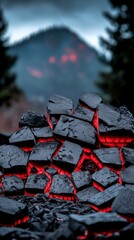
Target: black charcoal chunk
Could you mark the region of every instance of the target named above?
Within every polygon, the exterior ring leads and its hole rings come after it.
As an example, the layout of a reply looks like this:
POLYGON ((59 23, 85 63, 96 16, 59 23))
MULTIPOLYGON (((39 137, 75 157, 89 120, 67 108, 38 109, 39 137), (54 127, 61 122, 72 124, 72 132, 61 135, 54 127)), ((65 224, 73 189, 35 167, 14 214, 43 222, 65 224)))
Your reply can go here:
POLYGON ((4 188, 4 193, 7 195, 13 195, 22 194, 24 189, 24 185, 23 180, 16 176, 6 176, 2 178, 2 184, 4 188))
POLYGON ((95 164, 92 160, 86 159, 85 159, 82 165, 81 170, 87 170, 91 173, 89 174, 93 174, 94 172, 99 170, 99 166, 95 164))
POLYGON ((20 228, 16 227, 18 228, 12 227, 1 227, 0 230, 0 239, 3 240, 39 240, 44 239, 44 234, 41 232, 35 232, 20 228))
POLYGON ((81 190, 86 187, 88 187, 91 183, 92 181, 90 173, 87 171, 83 171, 79 172, 73 172, 71 175, 71 179, 77 191, 81 190))
POLYGON ((22 172, 26 171, 26 168, 28 160, 28 153, 26 153, 18 147, 13 145, 1 145, 0 148, 0 167, 2 171, 7 172, 14 172, 12 171, 22 172))
POLYGON ((52 116, 53 115, 55 116, 65 114, 71 114, 73 110, 73 104, 72 100, 66 97, 56 94, 55 94, 51 96, 48 103, 47 109, 48 113, 52 116))
POLYGON ((92 122, 93 121, 94 113, 94 112, 90 110, 79 105, 78 105, 76 109, 72 115, 74 117, 79 119, 84 120, 88 122, 92 122))
POLYGON ((53 133, 50 127, 48 125, 47 127, 37 128, 33 128, 31 129, 33 133, 36 138, 52 138, 53 137, 53 133))
POLYGON ((104 208, 105 204, 106 204, 112 201, 117 195, 119 193, 120 189, 124 188, 124 187, 117 183, 113 185, 101 192, 100 192, 94 196, 90 198, 90 201, 88 201, 92 204, 93 204, 98 207, 102 207, 103 206, 104 208))
POLYGON ((70 180, 66 174, 62 174, 64 175, 56 175, 53 177, 52 184, 50 189, 50 193, 52 194, 63 195, 73 195, 74 191, 73 185, 72 184, 70 180))
POLYGON ((90 145, 91 147, 94 146, 96 143, 96 131, 94 127, 89 123, 78 119, 62 115, 59 120, 54 130, 54 134, 57 136, 60 136, 65 138, 68 140, 75 141, 75 143, 79 143, 89 147, 90 145))
POLYGON ((53 154, 57 148, 59 144, 59 143, 55 141, 56 142, 46 142, 38 143, 34 146, 29 158, 29 161, 33 162, 44 163, 42 162, 46 163, 49 163, 51 159, 53 154))
POLYGON ((117 182, 118 178, 118 177, 119 176, 108 168, 106 167, 102 169, 98 171, 97 171, 92 175, 92 179, 96 182, 100 184, 101 186, 105 188, 111 185, 116 182, 117 182))
POLYGON ((27 179, 25 186, 25 188, 28 192, 37 193, 44 193, 44 190, 49 180, 49 178, 44 174, 34 174, 30 175, 27 179))
POLYGON ((63 169, 70 171, 73 171, 77 164, 79 160, 82 153, 82 147, 77 144, 67 141, 65 141, 58 153, 57 156, 56 156, 52 159, 54 164, 62 168, 63 169))
POLYGON ((11 135, 12 134, 5 133, 1 133, 0 131, 0 145, 8 144, 9 142, 9 138, 11 135))
POLYGON ((28 127, 23 127, 23 128, 19 130, 12 134, 10 138, 9 139, 9 143, 14 144, 18 146, 33 146, 35 143, 35 138, 30 128, 28 127))
POLYGON ((74 224, 74 222, 78 222, 82 224, 87 226, 89 230, 97 232, 101 232, 115 229, 119 229, 127 225, 127 220, 126 220, 117 214, 113 212, 107 213, 102 212, 98 212, 98 213, 87 214, 83 215, 71 214, 70 217, 70 221, 69 225, 74 224))
POLYGON ((130 165, 130 166, 126 168, 123 170, 121 170, 121 176, 123 183, 125 183, 134 184, 134 165, 130 165))
POLYGON ((134 149, 126 147, 122 148, 122 150, 125 161, 126 162, 134 165, 134 149))
POLYGON ((54 168, 50 167, 46 167, 45 170, 45 171, 51 175, 52 176, 53 176, 59 172, 54 168))
POLYGON ((23 114, 20 119, 19 124, 20 127, 26 126, 33 127, 41 127, 48 126, 48 124, 45 116, 42 115, 38 113, 32 111, 28 111, 24 113, 23 114))
POLYGON ((134 223, 133 222, 127 225, 127 226, 122 229, 121 228, 120 235, 120 240, 128 239, 129 236, 129 240, 133 240, 134 238, 134 223))
POLYGON ((120 214, 130 215, 134 217, 134 192, 132 190, 128 189, 124 189, 126 188, 122 189, 121 189, 115 199, 112 205, 112 211, 116 212, 120 214))
POLYGON ((105 148, 97 149, 93 151, 94 153, 97 157, 103 164, 112 165, 117 167, 121 167, 122 165, 121 159, 120 158, 120 154, 118 148, 114 147, 112 148, 105 148))
POLYGON ((26 205, 15 200, 5 197, 1 196, 0 199, 0 224, 7 224, 12 223, 16 220, 21 218, 27 215, 27 209, 26 205))
POLYGON ((99 119, 101 122, 102 123, 107 124, 105 125, 116 127, 118 122, 120 118, 120 113, 117 108, 107 104, 101 103, 100 105, 99 103, 98 110, 98 115, 99 119))
POLYGON ((99 104, 101 103, 102 99, 99 95, 90 93, 86 93, 82 94, 82 95, 79 100, 80 102, 84 104, 93 109, 96 109, 99 104))
POLYGON ((128 110, 126 107, 123 107, 117 108, 110 105, 105 104, 101 103, 98 108, 98 115, 100 124, 102 123, 101 127, 100 128, 100 133, 110 132, 111 133, 123 135, 123 134, 132 135, 133 135, 134 131, 134 120, 132 115, 128 110))
POLYGON ((51 118, 50 116, 50 118, 51 123, 54 129, 55 125, 56 127, 57 121, 56 117, 52 116, 51 118))
POLYGON ((100 192, 99 190, 92 186, 87 188, 86 188, 78 192, 76 193, 78 194, 76 194, 79 201, 82 202, 89 202, 91 197, 95 196, 96 194, 100 192))

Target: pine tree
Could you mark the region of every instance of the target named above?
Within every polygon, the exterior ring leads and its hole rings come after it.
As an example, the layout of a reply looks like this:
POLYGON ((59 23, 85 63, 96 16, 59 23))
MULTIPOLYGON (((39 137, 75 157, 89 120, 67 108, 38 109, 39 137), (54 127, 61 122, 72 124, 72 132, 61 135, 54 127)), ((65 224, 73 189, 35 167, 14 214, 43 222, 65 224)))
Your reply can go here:
POLYGON ((7 23, 4 18, 3 15, 2 9, 0 7, 0 105, 5 104, 9 104, 11 100, 15 98, 19 92, 19 89, 16 87, 15 82, 15 75, 12 71, 11 68, 12 68, 16 61, 16 57, 15 56, 11 56, 9 53, 8 39, 5 37, 4 37, 7 27, 7 23))
POLYGON ((110 21, 111 27, 107 28, 109 39, 107 40, 101 37, 101 43, 103 48, 106 49, 110 56, 108 57, 103 56, 101 60, 105 63, 107 67, 105 73, 104 71, 100 73, 100 79, 97 84, 102 91, 109 99, 110 103, 117 106, 122 105, 127 105, 130 111, 134 113, 134 9, 132 0, 109 0, 112 5, 113 10, 112 13, 106 12, 104 13, 105 17, 110 21))

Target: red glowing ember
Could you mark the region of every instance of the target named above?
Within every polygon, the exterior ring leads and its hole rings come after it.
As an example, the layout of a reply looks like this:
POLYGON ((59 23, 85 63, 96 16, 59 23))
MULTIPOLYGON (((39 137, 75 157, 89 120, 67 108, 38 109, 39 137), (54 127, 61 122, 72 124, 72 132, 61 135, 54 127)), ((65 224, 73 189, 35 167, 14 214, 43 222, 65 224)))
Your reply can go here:
POLYGON ((65 55, 64 53, 61 57, 61 61, 62 63, 71 62, 76 62, 78 58, 78 57, 74 50, 72 49, 67 49, 65 55))
POLYGON ((44 74, 39 70, 37 69, 31 68, 33 67, 28 67, 28 71, 33 77, 38 78, 42 78, 44 74))
POLYGON ((50 64, 54 64, 56 62, 56 58, 54 56, 50 56, 48 60, 50 64))

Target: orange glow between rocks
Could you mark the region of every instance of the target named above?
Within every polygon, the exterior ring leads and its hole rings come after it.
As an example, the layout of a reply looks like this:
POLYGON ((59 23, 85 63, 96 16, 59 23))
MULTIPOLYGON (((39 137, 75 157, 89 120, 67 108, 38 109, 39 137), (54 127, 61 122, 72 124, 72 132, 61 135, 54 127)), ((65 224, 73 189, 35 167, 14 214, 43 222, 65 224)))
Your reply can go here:
POLYGON ((122 215, 124 214, 119 214, 120 216, 126 219, 129 223, 133 223, 134 221, 134 217, 126 216, 122 215))
POLYGON ((86 159, 86 155, 87 157, 86 153, 83 152, 81 155, 77 165, 74 170, 75 171, 80 171, 81 168, 85 159, 86 159))
POLYGON ((99 139, 100 143, 101 143, 106 146, 111 147, 118 147, 120 148, 125 146, 129 143, 131 143, 134 139, 132 137, 128 136, 129 137, 123 136, 114 136, 112 135, 108 136, 110 135, 99 134, 99 139))
POLYGON ((56 169, 59 175, 61 175, 66 174, 69 178, 71 175, 71 173, 63 169, 62 169, 59 167, 53 164, 51 164, 50 167, 52 167, 56 169))
POLYGON ((68 195, 64 196, 66 195, 53 194, 49 194, 49 197, 52 198, 57 198, 67 201, 74 201, 75 199, 75 197, 73 196, 66 196, 68 195))
POLYGON ((40 163, 40 164, 36 162, 37 163, 29 162, 28 161, 27 170, 28 177, 31 173, 32 175, 32 168, 36 168, 36 169, 38 173, 36 174, 39 174, 44 173, 45 169, 44 171, 44 163, 40 163))
POLYGON ((56 140, 52 137, 48 138, 39 138, 38 137, 37 142, 52 142, 56 140))
POLYGON ((120 157, 122 164, 122 168, 125 164, 125 161, 122 151, 120 149, 120 157))
POLYGON ((90 161, 91 159, 99 168, 100 169, 104 168, 103 167, 103 165, 100 161, 95 155, 94 153, 91 153, 90 157, 90 161))
POLYGON ((103 191, 104 189, 104 187, 103 187, 98 183, 94 181, 93 182, 93 186, 99 190, 99 191, 103 191))
POLYGON ((31 152, 33 148, 31 147, 21 147, 22 150, 26 152, 31 152))
POLYGON ((50 117, 49 113, 47 111, 46 116, 46 118, 49 125, 52 130, 53 128, 53 127, 50 117))
POLYGON ((84 147, 83 146, 83 151, 86 153, 90 153, 91 151, 91 149, 84 147))
POLYGON ((27 196, 33 197, 37 194, 36 193, 32 193, 25 190, 24 189, 24 194, 27 196))
POLYGON ((97 131, 99 130, 98 119, 98 112, 96 111, 93 118, 93 125, 97 131))
POLYGON ((90 204, 91 207, 95 210, 99 212, 111 212, 111 207, 110 206, 102 208, 100 208, 94 205, 95 204, 90 204))
POLYGON ((27 222, 29 220, 29 216, 26 216, 20 219, 15 220, 12 224, 3 224, 1 225, 0 223, 0 226, 10 227, 14 227, 27 222))

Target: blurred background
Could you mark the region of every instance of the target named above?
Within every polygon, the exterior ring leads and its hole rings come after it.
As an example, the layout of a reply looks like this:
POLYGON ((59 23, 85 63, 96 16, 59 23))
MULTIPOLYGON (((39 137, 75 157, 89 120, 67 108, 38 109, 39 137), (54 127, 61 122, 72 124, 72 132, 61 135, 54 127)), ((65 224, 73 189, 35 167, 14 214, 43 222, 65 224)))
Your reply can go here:
POLYGON ((18 120, 24 111, 31 110, 44 114, 47 102, 50 96, 54 93, 60 94, 68 97, 72 99, 76 105, 80 95, 84 92, 92 92, 100 94, 104 100, 116 106, 126 105, 131 112, 134 113, 134 15, 133 1, 129 0, 51 0, 1 0, 0 11, 0 132, 11 132, 18 128, 18 120))

